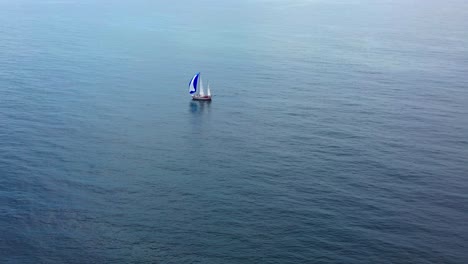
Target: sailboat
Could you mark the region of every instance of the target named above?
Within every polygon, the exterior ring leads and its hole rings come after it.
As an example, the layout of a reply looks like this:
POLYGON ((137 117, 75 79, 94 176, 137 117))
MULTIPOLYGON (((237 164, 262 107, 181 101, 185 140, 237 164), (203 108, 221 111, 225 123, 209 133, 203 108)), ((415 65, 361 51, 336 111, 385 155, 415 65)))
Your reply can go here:
POLYGON ((196 73, 192 78, 189 84, 189 92, 192 96, 192 100, 203 101, 211 101, 212 95, 211 96, 211 91, 209 86, 208 84, 207 93, 206 95, 203 88, 203 84, 200 73, 196 73))

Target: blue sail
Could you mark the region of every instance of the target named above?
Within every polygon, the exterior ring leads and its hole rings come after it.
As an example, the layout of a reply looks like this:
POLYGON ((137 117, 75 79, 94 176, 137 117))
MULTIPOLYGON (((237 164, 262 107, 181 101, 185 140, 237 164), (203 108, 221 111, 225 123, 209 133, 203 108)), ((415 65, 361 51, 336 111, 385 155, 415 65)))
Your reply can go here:
POLYGON ((198 74, 194 75, 189 84, 189 93, 192 94, 196 93, 198 85, 198 81, 200 73, 196 73, 198 74))

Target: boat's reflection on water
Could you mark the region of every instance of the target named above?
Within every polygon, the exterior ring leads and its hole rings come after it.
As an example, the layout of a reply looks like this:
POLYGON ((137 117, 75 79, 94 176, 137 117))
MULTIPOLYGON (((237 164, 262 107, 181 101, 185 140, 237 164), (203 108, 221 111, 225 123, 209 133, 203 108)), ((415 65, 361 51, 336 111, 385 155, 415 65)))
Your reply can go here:
POLYGON ((191 101, 190 104, 190 112, 196 114, 200 114, 209 112, 210 108, 211 101, 191 101))

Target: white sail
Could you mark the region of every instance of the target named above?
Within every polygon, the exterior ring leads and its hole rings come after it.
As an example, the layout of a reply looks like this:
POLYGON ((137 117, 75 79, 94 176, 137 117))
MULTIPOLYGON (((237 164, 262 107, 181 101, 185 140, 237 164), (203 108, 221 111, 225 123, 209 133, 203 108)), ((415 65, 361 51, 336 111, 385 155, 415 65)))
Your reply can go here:
POLYGON ((205 96, 204 92, 203 87, 202 79, 200 77, 200 84, 199 95, 201 96, 205 96))
POLYGON ((211 92, 209 84, 208 83, 207 94, 209 96, 211 96, 211 92))

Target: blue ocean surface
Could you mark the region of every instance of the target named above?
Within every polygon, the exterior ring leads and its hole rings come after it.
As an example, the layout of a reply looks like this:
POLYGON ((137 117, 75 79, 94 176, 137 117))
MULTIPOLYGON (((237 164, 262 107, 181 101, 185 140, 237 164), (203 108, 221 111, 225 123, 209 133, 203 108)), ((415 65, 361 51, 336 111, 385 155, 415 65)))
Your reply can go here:
POLYGON ((0 0, 0 263, 468 263, 468 2, 464 0, 261 0, 218 1, 86 0, 0 0), (188 82, 199 70, 205 84, 209 82, 214 95, 212 103, 192 102, 188 91, 188 82))

